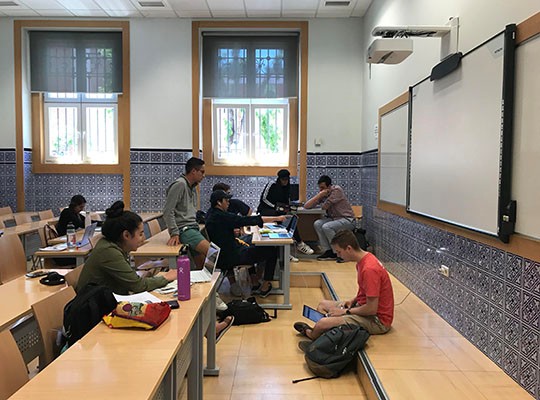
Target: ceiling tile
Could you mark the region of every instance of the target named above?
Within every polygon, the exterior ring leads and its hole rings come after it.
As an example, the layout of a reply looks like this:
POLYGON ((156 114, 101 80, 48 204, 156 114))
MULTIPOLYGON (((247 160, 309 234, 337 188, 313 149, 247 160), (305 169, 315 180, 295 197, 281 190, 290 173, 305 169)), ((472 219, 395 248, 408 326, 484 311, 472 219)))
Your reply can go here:
POLYGON ((209 10, 179 10, 175 9, 177 15, 182 18, 211 18, 212 16, 209 10))
POLYGON ((294 11, 295 10, 304 10, 315 13, 318 7, 319 0, 287 0, 283 2, 283 11, 288 10, 294 11))
POLYGON ((92 0, 56 0, 67 9, 70 10, 99 10, 100 8, 96 2, 92 0))
POLYGON ((272 10, 281 12, 281 0, 244 0, 245 6, 248 13, 254 10, 272 10))
POLYGON ((47 17, 67 17, 75 15, 68 10, 64 9, 43 10, 40 9, 41 10, 37 10, 40 16, 47 17))
POLYGON ((360 17, 364 16, 372 2, 372 0, 357 0, 356 6, 355 7, 351 15, 355 17, 360 17))
POLYGON ((282 17, 299 18, 314 18, 316 14, 316 9, 312 9, 314 10, 283 10, 282 15, 282 17))
POLYGON ((208 10, 208 8, 205 1, 197 0, 168 0, 168 2, 173 9, 178 10, 208 10))
POLYGON ((207 0, 211 12, 215 15, 214 11, 226 11, 230 13, 233 11, 240 11, 244 12, 244 4, 242 0, 207 0))
POLYGON ((106 13, 111 17, 116 17, 114 18, 120 17, 124 18, 131 17, 137 18, 142 17, 142 16, 141 12, 135 9, 131 10, 105 10, 106 13))
POLYGON ((82 17, 108 17, 107 13, 103 10, 99 9, 70 9, 70 10, 75 16, 82 17))
POLYGON ((264 18, 277 17, 281 17, 281 11, 279 10, 253 10, 247 9, 247 14, 248 18, 257 18, 259 17, 264 18))
POLYGON ((6 16, 19 17, 35 16, 39 16, 39 15, 36 11, 27 9, 16 9, 18 10, 12 9, 2 9, 2 10, 6 16))
POLYGON ((125 10, 123 11, 128 11, 136 10, 136 7, 128 0, 98 0, 97 3, 98 3, 100 8, 107 11, 111 10, 120 11, 125 10))
POLYGON ((54 0, 22 0, 18 3, 24 4, 30 8, 36 10, 65 10, 64 6, 62 5, 58 2, 54 0))
POLYGON ((242 10, 243 11, 234 10, 236 11, 226 10, 217 10, 211 9, 211 12, 214 18, 246 18, 245 12, 242 10))

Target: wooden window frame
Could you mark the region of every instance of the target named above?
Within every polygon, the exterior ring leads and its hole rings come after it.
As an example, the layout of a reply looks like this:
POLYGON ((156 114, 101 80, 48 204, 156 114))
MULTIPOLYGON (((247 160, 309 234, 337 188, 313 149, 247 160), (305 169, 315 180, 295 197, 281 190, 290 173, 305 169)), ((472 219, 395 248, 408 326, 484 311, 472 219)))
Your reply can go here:
POLYGON ((234 175, 243 176, 274 176, 278 167, 248 166, 226 166, 213 164, 212 149, 212 100, 201 98, 201 60, 200 39, 202 31, 214 29, 235 30, 255 29, 260 30, 287 30, 300 32, 299 51, 300 57, 299 98, 289 99, 289 165, 282 168, 288 168, 293 176, 299 176, 300 184, 300 198, 304 200, 306 195, 307 139, 307 66, 308 44, 308 22, 304 21, 196 21, 192 23, 192 85, 193 149, 194 156, 198 156, 201 145, 207 175, 228 176, 234 175))

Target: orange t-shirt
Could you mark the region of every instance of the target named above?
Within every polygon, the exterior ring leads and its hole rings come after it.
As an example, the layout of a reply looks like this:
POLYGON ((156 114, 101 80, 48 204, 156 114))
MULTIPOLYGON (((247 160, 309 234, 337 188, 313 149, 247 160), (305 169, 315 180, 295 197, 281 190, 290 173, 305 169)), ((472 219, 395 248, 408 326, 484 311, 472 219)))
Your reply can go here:
POLYGON ((378 304, 377 315, 382 324, 388 327, 392 324, 394 313, 394 301, 392 285, 387 271, 377 258, 372 253, 368 253, 356 264, 357 273, 358 293, 357 291, 356 302, 359 306, 367 303, 366 297, 378 297, 378 304))

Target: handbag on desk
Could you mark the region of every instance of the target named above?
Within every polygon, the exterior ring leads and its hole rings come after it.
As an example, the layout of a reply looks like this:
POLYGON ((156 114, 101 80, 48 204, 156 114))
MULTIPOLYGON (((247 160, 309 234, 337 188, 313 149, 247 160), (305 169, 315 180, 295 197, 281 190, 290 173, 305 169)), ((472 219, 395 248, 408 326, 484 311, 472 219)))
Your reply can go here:
POLYGON ((118 303, 116 307, 110 314, 103 317, 103 321, 111 328, 139 328, 147 330, 154 329, 160 326, 169 316, 171 309, 169 305, 165 302, 157 303, 146 303, 122 301, 118 303))

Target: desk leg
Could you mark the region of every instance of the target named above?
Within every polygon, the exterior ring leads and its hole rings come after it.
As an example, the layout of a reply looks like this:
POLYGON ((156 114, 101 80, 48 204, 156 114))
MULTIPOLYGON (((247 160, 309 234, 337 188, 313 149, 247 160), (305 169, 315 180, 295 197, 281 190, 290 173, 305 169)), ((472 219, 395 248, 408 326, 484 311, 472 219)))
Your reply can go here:
POLYGON ((188 388, 188 400, 203 400, 203 392, 202 394, 203 386, 202 359, 203 353, 202 344, 203 340, 202 327, 202 316, 200 313, 192 329, 193 339, 191 361, 187 372, 188 388))
POLYGON ((208 317, 209 321, 208 326, 206 333, 207 341, 206 339, 207 347, 207 364, 204 370, 204 375, 209 376, 219 376, 219 367, 216 366, 216 341, 215 343, 216 331, 215 327, 216 321, 216 303, 215 298, 216 288, 214 287, 209 297, 209 303, 207 308, 209 313, 208 317))
POLYGON ((284 268, 282 280, 282 284, 284 295, 284 305, 290 305, 290 246, 286 245, 284 248, 284 268))

